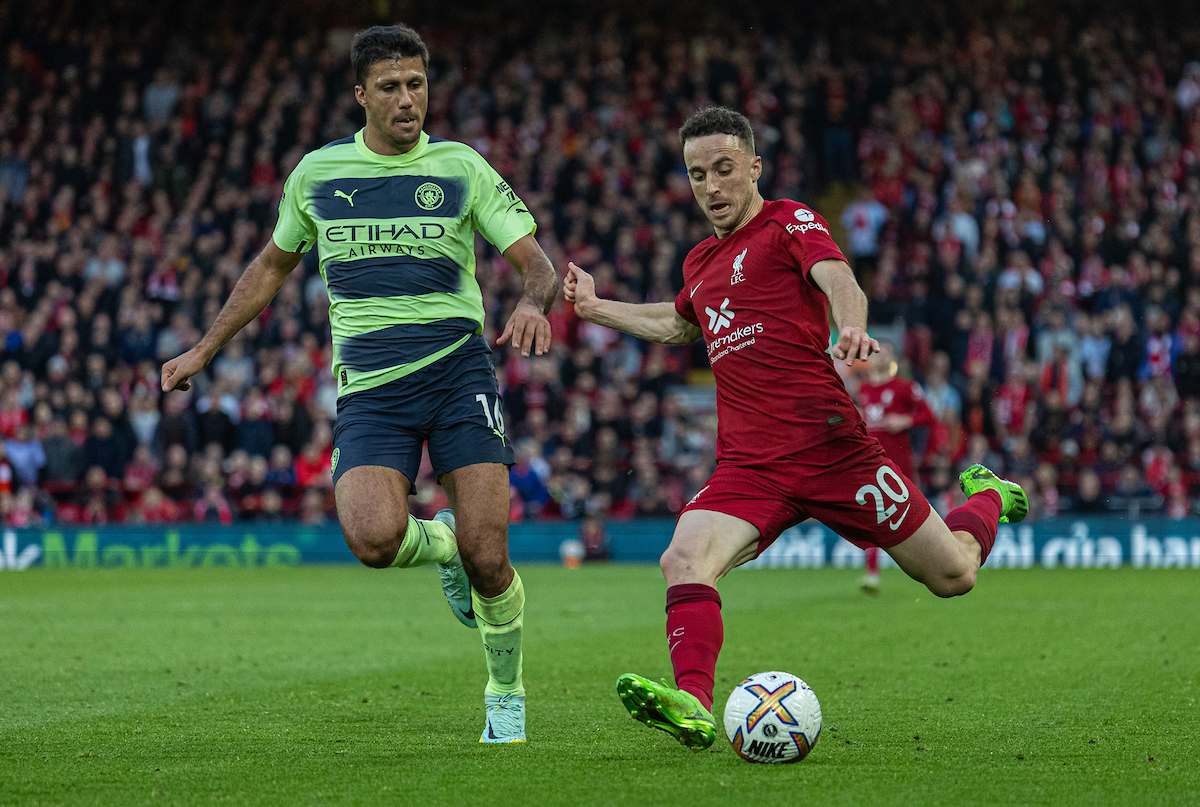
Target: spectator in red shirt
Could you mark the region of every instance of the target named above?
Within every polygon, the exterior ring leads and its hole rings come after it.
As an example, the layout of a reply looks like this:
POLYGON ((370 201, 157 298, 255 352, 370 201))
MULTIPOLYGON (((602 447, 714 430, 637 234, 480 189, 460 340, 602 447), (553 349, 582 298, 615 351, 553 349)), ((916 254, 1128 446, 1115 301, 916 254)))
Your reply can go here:
POLYGON ((193 520, 198 523, 219 523, 223 525, 229 525, 233 522, 232 508, 223 493, 220 485, 216 483, 211 483, 205 486, 202 498, 197 501, 193 509, 193 520))
POLYGON ((179 508, 175 503, 165 496, 160 488, 152 484, 141 495, 129 513, 128 519, 130 523, 141 524, 173 523, 179 519, 179 508))
POLYGON ((0 435, 7 439, 12 439, 16 437, 19 428, 29 423, 29 419, 27 411, 21 407, 18 401, 16 389, 4 393, 0 401, 0 435))
POLYGON ((324 450, 314 441, 309 441, 294 462, 294 469, 296 484, 303 488, 314 485, 324 487, 332 487, 331 458, 331 451, 324 450))

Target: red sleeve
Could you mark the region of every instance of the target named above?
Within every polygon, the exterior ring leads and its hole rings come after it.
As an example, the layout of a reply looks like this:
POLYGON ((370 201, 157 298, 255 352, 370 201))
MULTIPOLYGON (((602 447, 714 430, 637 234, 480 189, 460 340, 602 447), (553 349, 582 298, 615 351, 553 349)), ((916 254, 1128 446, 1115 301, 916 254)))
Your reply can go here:
POLYGON ((829 259, 841 260, 848 263, 845 256, 832 237, 826 220, 812 210, 798 204, 790 212, 778 219, 783 231, 781 235, 785 248, 795 260, 802 275, 806 278, 812 266, 821 261, 829 259))
POLYGON ((685 296, 687 291, 685 283, 685 288, 681 290, 675 299, 675 310, 682 318, 699 327, 700 323, 695 313, 690 297, 685 296))
POLYGON ((911 409, 911 415, 913 419, 913 426, 929 426, 934 423, 936 419, 932 411, 924 397, 923 392, 919 385, 913 382, 910 387, 911 409))

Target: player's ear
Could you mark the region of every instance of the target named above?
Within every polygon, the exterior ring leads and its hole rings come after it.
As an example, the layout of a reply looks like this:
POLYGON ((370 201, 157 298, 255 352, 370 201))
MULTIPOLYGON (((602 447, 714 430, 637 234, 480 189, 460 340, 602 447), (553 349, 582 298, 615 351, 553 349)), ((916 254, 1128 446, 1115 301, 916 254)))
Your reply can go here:
POLYGON ((756 154, 752 159, 751 168, 751 174, 753 181, 757 182, 761 175, 762 171, 762 158, 756 154))
POLYGON ((356 100, 364 109, 367 107, 367 102, 365 89, 361 84, 356 84, 354 88, 354 92, 356 100))

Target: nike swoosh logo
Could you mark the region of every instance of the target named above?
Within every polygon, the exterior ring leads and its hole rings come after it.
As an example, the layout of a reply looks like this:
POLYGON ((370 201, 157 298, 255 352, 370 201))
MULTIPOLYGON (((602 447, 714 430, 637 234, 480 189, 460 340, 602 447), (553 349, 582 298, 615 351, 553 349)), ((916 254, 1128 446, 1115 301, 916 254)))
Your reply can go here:
POLYGON ((696 285, 691 291, 689 296, 694 296, 695 293, 697 289, 701 286, 704 281, 703 280, 696 284, 696 285))
POLYGON ((894 522, 889 522, 889 528, 894 531, 900 527, 907 515, 911 507, 911 503, 905 510, 903 514, 894 522))

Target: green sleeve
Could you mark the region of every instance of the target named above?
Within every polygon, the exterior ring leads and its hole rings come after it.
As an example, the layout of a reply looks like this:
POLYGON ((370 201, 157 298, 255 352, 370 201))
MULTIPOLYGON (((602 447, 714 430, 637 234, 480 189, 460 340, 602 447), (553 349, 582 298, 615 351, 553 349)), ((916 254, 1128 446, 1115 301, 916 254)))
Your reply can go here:
POLYGON ((519 239, 536 231, 536 223, 524 203, 497 172, 481 156, 477 156, 472 184, 471 213, 476 229, 502 253, 519 239))
POLYGON ((303 176, 301 163, 292 173, 285 182, 284 189, 279 205, 279 215, 273 234, 273 240, 280 249, 289 252, 306 252, 314 246, 317 232, 313 221, 303 208, 304 197, 307 189, 303 176))

